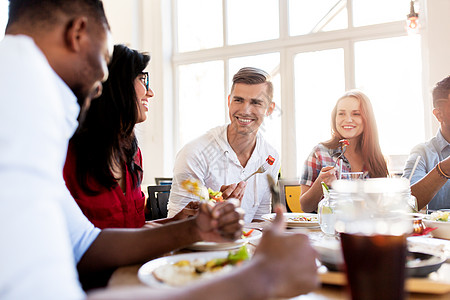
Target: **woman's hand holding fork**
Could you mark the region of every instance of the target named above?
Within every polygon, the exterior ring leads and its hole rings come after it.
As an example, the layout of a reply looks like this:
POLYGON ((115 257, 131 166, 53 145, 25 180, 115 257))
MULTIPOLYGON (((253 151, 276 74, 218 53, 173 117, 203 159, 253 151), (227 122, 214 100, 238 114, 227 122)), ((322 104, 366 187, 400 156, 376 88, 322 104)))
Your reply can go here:
POLYGON ((316 181, 320 182, 324 182, 327 186, 331 186, 332 182, 335 180, 337 180, 336 173, 336 168, 332 166, 328 166, 322 168, 316 181))

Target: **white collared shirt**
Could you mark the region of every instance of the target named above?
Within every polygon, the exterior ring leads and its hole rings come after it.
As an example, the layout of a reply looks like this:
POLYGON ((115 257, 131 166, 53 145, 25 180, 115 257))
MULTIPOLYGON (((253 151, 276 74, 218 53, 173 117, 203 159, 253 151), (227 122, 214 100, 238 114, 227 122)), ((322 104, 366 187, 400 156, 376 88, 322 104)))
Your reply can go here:
POLYGON ((0 43, 0 217, 1 246, 0 251, 0 293, 2 299, 83 299, 85 295, 80 286, 75 265, 100 232, 84 216, 67 190, 63 181, 62 172, 67 150, 68 141, 76 128, 79 109, 76 98, 70 89, 53 70, 43 54, 30 37, 6 35, 0 43))
POLYGON ((276 181, 280 166, 280 159, 276 150, 265 141, 262 135, 258 132, 256 140, 256 146, 244 169, 240 163, 237 156, 229 144, 227 138, 227 124, 212 129, 204 135, 189 143, 180 150, 177 156, 174 168, 172 185, 168 207, 169 217, 173 216, 191 201, 198 201, 198 197, 188 194, 181 186, 181 182, 186 179, 199 179, 203 185, 216 191, 220 190, 221 186, 240 182, 259 168, 266 160, 269 154, 275 158, 275 163, 269 167, 265 174, 257 174, 248 179, 241 205, 245 212, 244 221, 249 224, 254 218, 259 218, 264 214, 271 213, 271 196, 269 184, 266 176, 268 172, 276 181))

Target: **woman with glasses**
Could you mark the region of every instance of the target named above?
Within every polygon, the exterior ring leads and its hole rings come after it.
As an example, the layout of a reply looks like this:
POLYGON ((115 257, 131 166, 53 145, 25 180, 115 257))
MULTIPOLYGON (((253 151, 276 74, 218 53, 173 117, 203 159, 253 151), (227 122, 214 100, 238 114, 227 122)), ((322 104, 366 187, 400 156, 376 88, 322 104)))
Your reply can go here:
POLYGON ((142 157, 134 131, 135 125, 146 120, 147 116, 149 99, 154 96, 153 92, 150 88, 148 73, 144 71, 150 60, 150 56, 117 44, 114 48, 113 56, 109 66, 109 78, 103 85, 103 92, 100 97, 92 101, 82 125, 71 139, 64 169, 64 179, 69 190, 83 212, 94 225, 100 228, 136 228, 145 225, 144 205, 145 198, 140 188, 143 175, 142 162, 142 157))

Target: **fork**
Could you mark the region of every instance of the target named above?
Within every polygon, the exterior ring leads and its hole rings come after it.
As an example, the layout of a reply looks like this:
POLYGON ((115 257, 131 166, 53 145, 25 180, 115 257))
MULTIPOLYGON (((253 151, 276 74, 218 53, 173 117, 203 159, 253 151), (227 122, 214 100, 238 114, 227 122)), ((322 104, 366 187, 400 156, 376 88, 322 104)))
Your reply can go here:
POLYGON ((337 158, 333 165, 333 168, 336 167, 336 166, 338 162, 344 154, 346 149, 346 146, 341 153, 337 158))
POLYGON ((339 156, 337 158, 333 166, 333 168, 336 167, 336 166, 338 162, 344 154, 346 150, 348 145, 348 141, 344 139, 342 140, 341 140, 338 142, 342 145, 340 146, 341 148, 341 152, 339 156))
POLYGON ((265 162, 253 173, 248 176, 243 180, 246 181, 251 177, 256 174, 261 173, 262 173, 266 172, 269 165, 273 165, 273 164, 275 160, 271 155, 269 155, 265 162))
POLYGON ((268 163, 266 162, 264 163, 254 172, 250 175, 245 178, 244 181, 246 181, 254 175, 259 173, 263 173, 267 171, 268 163))

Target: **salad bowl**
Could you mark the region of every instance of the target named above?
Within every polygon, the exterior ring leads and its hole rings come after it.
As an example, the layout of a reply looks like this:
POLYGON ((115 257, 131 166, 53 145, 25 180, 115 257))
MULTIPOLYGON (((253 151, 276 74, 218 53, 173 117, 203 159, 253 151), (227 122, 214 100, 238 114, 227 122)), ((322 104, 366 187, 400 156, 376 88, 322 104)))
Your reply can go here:
POLYGON ((436 238, 439 238, 446 239, 450 240, 450 229, 449 212, 447 211, 437 211, 428 216, 423 219, 423 222, 427 228, 436 228, 435 230, 431 231, 431 235, 436 238))

